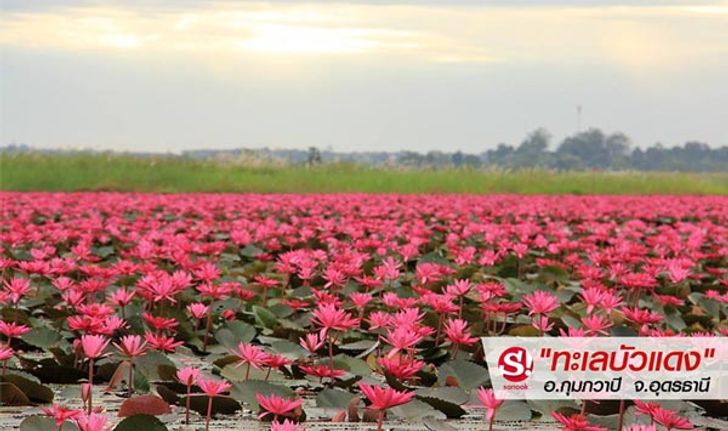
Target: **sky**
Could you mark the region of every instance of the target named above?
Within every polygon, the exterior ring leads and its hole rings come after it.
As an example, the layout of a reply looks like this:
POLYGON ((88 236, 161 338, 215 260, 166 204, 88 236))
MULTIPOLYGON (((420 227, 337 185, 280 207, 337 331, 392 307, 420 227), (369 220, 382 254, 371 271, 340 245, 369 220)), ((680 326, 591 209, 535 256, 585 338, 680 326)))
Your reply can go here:
POLYGON ((329 148, 339 151, 484 151, 504 142, 517 145, 529 132, 543 126, 554 135, 554 146, 581 126, 626 133, 640 148, 659 142, 671 147, 694 139, 714 146, 728 145, 728 1, 593 0, 323 1, 316 3, 289 0, 271 2, 183 0, 76 1, 64 0, 0 0, 0 145, 19 143, 45 148, 91 148, 104 150, 164 152, 206 148, 329 148), (576 107, 582 106, 581 122, 576 107))

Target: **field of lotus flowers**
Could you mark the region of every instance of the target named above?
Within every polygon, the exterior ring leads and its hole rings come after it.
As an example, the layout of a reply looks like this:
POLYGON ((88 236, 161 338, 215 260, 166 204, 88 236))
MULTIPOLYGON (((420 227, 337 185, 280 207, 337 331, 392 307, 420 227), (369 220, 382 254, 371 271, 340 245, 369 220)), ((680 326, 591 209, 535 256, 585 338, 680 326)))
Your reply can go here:
POLYGON ((322 195, 61 193, 0 193, 0 210, 0 318, 0 430, 123 431, 266 429, 281 431, 324 429, 524 429, 562 429, 566 431, 728 429, 728 403, 721 401, 503 401, 493 397, 479 336, 494 336, 728 336, 728 197, 676 197, 397 195, 336 194, 322 195))

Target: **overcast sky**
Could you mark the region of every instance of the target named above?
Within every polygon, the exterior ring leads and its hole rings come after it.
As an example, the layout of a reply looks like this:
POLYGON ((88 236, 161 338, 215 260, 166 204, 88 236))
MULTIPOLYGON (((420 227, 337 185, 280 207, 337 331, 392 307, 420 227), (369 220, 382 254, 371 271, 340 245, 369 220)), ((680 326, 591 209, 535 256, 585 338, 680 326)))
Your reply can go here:
POLYGON ((583 105, 582 125, 627 133, 639 147, 661 142, 669 146, 693 140, 728 146, 728 1, 537 1, 533 0, 451 1, 324 1, 319 3, 179 0, 77 1, 0 0, 3 6, 0 28, 0 144, 23 143, 39 147, 88 147, 100 149, 170 151, 197 148, 267 147, 280 148, 330 147, 336 150, 457 150, 480 152, 503 142, 516 144, 530 131, 541 126, 551 130, 557 141, 577 129, 577 105, 583 105))

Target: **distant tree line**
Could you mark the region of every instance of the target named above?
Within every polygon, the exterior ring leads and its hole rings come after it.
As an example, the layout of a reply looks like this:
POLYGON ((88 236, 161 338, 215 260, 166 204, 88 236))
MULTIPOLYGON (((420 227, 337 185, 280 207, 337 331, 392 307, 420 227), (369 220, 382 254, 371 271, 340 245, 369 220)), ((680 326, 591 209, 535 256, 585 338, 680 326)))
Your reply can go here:
POLYGON ((594 128, 565 138, 554 150, 549 150, 552 138, 549 132, 544 129, 539 129, 531 133, 516 147, 503 143, 478 155, 466 154, 459 151, 454 153, 432 152, 421 154, 414 152, 401 152, 397 158, 400 164, 415 166, 441 166, 446 165, 475 168, 489 166, 511 169, 538 168, 565 170, 640 170, 663 171, 728 171, 728 147, 712 148, 706 143, 692 141, 676 147, 666 148, 659 143, 646 149, 632 148, 630 139, 622 133, 607 134, 598 129, 594 128))
MULTIPOLYGON (((623 133, 608 134, 599 129, 593 128, 564 138, 557 146, 552 146, 552 137, 546 129, 538 129, 529 134, 518 146, 501 143, 495 148, 477 154, 458 152, 431 151, 426 153, 411 151, 389 152, 382 151, 354 152, 337 152, 330 149, 321 150, 314 146, 304 149, 253 149, 249 148, 219 149, 202 149, 182 152, 181 155, 167 154, 166 157, 181 157, 189 159, 204 160, 258 162, 263 164, 314 165, 325 163, 345 162, 363 165, 395 167, 435 168, 452 167, 477 169, 495 167, 509 169, 522 169, 537 168, 561 170, 618 170, 728 172, 728 146, 712 148, 704 142, 691 141, 676 147, 665 147, 659 143, 645 149, 634 148, 629 138, 623 133)), ((13 144, 0 148, 0 154, 29 153, 63 154, 68 153, 94 153, 94 150, 65 150, 37 149, 21 144, 13 144)), ((140 157, 159 157, 160 154, 134 152, 125 154, 140 157)))

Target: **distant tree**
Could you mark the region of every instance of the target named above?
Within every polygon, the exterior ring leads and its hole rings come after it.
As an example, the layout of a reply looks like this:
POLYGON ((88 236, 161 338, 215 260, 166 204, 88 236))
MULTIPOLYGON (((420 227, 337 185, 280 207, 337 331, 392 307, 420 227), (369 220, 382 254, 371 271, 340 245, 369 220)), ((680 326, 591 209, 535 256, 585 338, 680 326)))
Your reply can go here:
MULTIPOLYGON (((556 153, 558 162, 563 165, 565 161, 569 161, 573 159, 578 159, 583 168, 594 169, 614 169, 626 165, 630 141, 623 133, 617 133, 610 135, 605 135, 600 129, 590 129, 590 130, 568 137, 561 143, 556 153)), ((571 161, 567 164, 573 164, 571 161)))
POLYGON ((547 151, 551 137, 550 133, 542 127, 529 134, 520 145, 513 153, 508 162, 509 167, 518 168, 522 168, 535 167, 539 166, 544 167, 549 164, 550 155, 547 151))
POLYGON ((471 168, 477 168, 481 166, 481 161, 479 157, 475 155, 471 154, 466 154, 464 157, 463 161, 463 165, 468 167, 471 168))
POLYGON ((320 150, 316 147, 312 146, 313 147, 309 147, 308 151, 307 162, 309 166, 313 166, 314 165, 319 164, 322 162, 322 158, 320 150))
POLYGON ((515 151, 513 147, 509 145, 504 143, 499 143, 496 149, 492 150, 487 150, 485 153, 485 157, 487 164, 492 165, 504 167, 508 165, 510 158, 515 151))
POLYGON ((456 152, 451 155, 452 164, 456 167, 460 167, 463 165, 464 161, 464 156, 461 150, 456 152))

